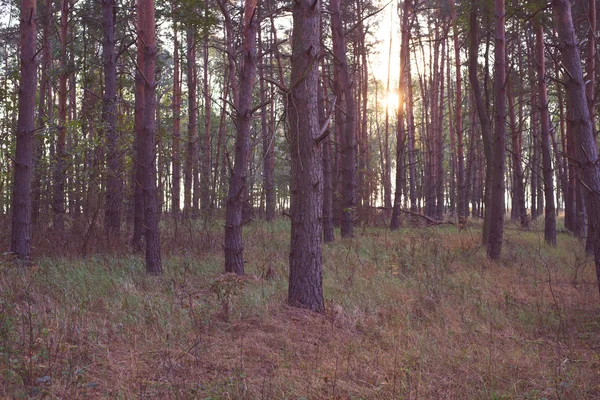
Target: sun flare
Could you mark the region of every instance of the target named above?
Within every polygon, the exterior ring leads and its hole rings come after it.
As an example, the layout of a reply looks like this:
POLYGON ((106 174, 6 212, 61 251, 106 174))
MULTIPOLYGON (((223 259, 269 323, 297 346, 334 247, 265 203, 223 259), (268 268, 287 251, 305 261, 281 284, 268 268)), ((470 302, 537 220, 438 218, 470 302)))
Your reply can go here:
POLYGON ((389 111, 398 109, 399 103, 399 97, 397 92, 395 91, 390 91, 385 95, 384 102, 389 111))

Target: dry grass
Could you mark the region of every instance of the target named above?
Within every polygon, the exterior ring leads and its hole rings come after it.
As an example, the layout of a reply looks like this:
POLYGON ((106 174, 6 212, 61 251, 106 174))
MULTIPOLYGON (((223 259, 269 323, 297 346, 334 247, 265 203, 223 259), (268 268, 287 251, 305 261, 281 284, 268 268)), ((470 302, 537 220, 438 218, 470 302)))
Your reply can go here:
POLYGON ((221 229, 217 222, 163 226, 165 276, 158 278, 145 276, 142 257, 128 255, 125 243, 104 243, 99 233, 88 242, 88 257, 76 256, 83 236, 74 237, 67 249, 37 240, 38 264, 26 273, 5 260, 0 265, 0 397, 38 398, 285 399, 373 399, 571 399, 600 398, 600 310, 593 266, 575 239, 562 233, 554 250, 542 244, 543 233, 507 229, 502 260, 491 264, 479 244, 479 228, 459 231, 455 227, 408 229, 393 233, 383 229, 365 228, 355 239, 324 246, 324 281, 327 309, 325 316, 286 307, 289 224, 283 220, 270 224, 255 222, 245 230, 247 277, 222 276, 221 229))

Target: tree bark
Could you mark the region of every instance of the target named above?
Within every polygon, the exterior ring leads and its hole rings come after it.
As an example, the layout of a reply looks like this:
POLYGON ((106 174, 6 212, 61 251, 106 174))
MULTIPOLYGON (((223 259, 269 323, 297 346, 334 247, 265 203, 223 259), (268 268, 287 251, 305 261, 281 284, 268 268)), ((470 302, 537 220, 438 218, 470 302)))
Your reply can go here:
POLYGON ((115 41, 115 23, 116 7, 115 0, 102 0, 103 26, 104 39, 103 46, 104 70, 104 92, 102 116, 107 148, 107 168, 105 226, 107 236, 119 235, 121 224, 121 210, 123 185, 121 174, 122 165, 121 158, 121 152, 118 135, 116 131, 117 117, 117 79, 115 41))
MULTIPOLYGON (((207 216, 211 205, 210 202, 211 148, 211 99, 209 79, 209 55, 208 30, 204 33, 203 44, 203 81, 204 103, 204 139, 201 148, 202 154, 200 192, 200 204, 205 216, 207 216)), ((207 8, 204 13, 207 14, 207 8)))
POLYGON ((291 229, 288 301, 290 305, 320 312, 325 310, 322 285, 322 271, 321 226, 323 191, 322 153, 318 120, 318 60, 320 53, 320 30, 321 2, 317 0, 296 0, 293 7, 292 62, 289 103, 296 106, 287 108, 290 125, 291 151, 291 229))
POLYGON ((65 223, 65 194, 66 172, 66 135, 67 111, 66 107, 67 97, 67 81, 68 77, 67 58, 68 21, 70 8, 68 0, 62 0, 61 5, 60 27, 59 31, 60 47, 60 68, 58 102, 58 130, 56 144, 56 162, 54 168, 54 194, 53 203, 54 215, 53 226, 56 232, 60 234, 64 233, 65 223))
MULTIPOLYGON (((342 182, 342 209, 341 232, 342 238, 349 238, 354 236, 354 220, 356 188, 356 103, 352 88, 352 82, 346 58, 346 44, 340 10, 339 0, 330 0, 331 23, 335 73, 345 107, 344 121, 342 135, 342 152, 341 156, 342 182)), ((342 99, 340 97, 337 101, 341 103, 342 99)))
POLYGON ((180 141, 181 133, 180 129, 181 123, 181 77, 180 68, 179 45, 177 24, 174 20, 173 25, 174 43, 173 41, 174 51, 173 92, 173 124, 172 147, 172 212, 177 216, 180 211, 181 175, 181 170, 180 141))
MULTIPOLYGON (((42 22, 42 59, 39 94, 38 125, 38 129, 42 132, 48 127, 50 123, 49 119, 52 114, 49 109, 52 107, 51 98, 51 85, 48 78, 48 73, 52 65, 52 50, 50 44, 50 39, 52 19, 52 0, 45 0, 41 18, 42 22)), ((45 142, 43 134, 34 135, 34 148, 35 154, 34 161, 35 165, 33 173, 32 202, 32 209, 31 222, 34 226, 38 224, 40 214, 43 185, 43 159, 45 142)))
POLYGON ((37 79, 36 74, 36 4, 35 0, 22 0, 20 20, 20 67, 21 73, 18 98, 18 115, 12 205, 11 251, 21 260, 28 263, 31 255, 31 183, 33 168, 33 142, 35 126, 34 114, 35 110, 36 88, 37 79))
POLYGON ((546 83, 543 30, 542 24, 538 22, 534 25, 536 44, 536 63, 538 79, 539 104, 541 124, 541 134, 543 174, 544 182, 545 212, 545 216, 544 235, 546 243, 556 246, 556 213, 554 199, 554 190, 553 175, 550 144, 550 117, 548 107, 548 97, 546 83))
POLYGON ((397 116, 397 144, 396 181, 395 196, 390 225, 390 230, 397 230, 400 226, 400 220, 399 216, 400 212, 402 191, 401 190, 404 185, 405 163, 405 141, 406 137, 405 118, 405 95, 408 84, 406 70, 410 61, 410 53, 409 48, 411 36, 409 23, 411 15, 410 10, 411 4, 411 0, 404 0, 402 11, 401 34, 400 63, 400 68, 398 98, 399 96, 397 116))
POLYGON ((585 193, 585 199, 588 216, 588 222, 591 227, 593 250, 599 287, 600 291, 600 171, 598 156, 598 150, 587 101, 579 48, 577 41, 571 14, 571 4, 569 0, 553 0, 552 5, 554 13, 554 19, 559 40, 558 45, 562 55, 562 63, 567 72, 564 77, 573 131, 576 135, 578 161, 581 172, 582 183, 585 193))
POLYGON ((501 253, 504 227, 505 199, 505 181, 504 177, 505 169, 506 123, 507 110, 506 105, 506 54, 505 31, 505 9, 504 0, 495 0, 494 14, 495 24, 495 64, 494 75, 495 97, 495 133, 494 156, 491 197, 490 229, 487 254, 490 259, 499 259, 501 253))
POLYGON ((258 25, 257 6, 257 0, 245 0, 244 11, 243 62, 240 75, 238 103, 236 105, 236 122, 237 130, 235 146, 234 165, 231 171, 226 208, 225 235, 224 242, 225 272, 233 272, 240 275, 244 274, 243 244, 242 233, 242 211, 245 200, 245 191, 248 185, 247 178, 250 153, 250 133, 252 114, 252 97, 257 65, 256 36, 258 25))
POLYGON ((469 78, 472 89, 475 104, 481 127, 481 133, 483 141, 484 154, 487 165, 485 173, 485 186, 484 195, 485 211, 484 222, 482 232, 482 242, 487 244, 489 240, 489 234, 491 218, 491 209, 490 204, 491 198, 492 168, 494 156, 494 150, 492 142, 492 137, 491 124, 480 86, 477 74, 478 45, 477 30, 477 16, 478 0, 474 0, 470 17, 470 25, 469 66, 469 78))
POLYGON ((139 176, 143 195, 144 209, 144 219, 146 248, 145 255, 147 273, 154 275, 162 275, 162 270, 160 250, 160 242, 158 226, 158 212, 156 186, 156 166, 155 162, 156 154, 155 133, 156 127, 155 123, 156 109, 156 89, 155 68, 157 49, 156 44, 154 0, 137 0, 138 24, 138 46, 142 47, 144 56, 142 60, 138 60, 138 66, 143 74, 144 86, 144 107, 142 136, 139 141, 138 156, 140 172, 139 176))
MULTIPOLYGON (((187 76, 188 98, 188 133, 185 162, 184 167, 184 213, 186 217, 190 217, 194 215, 196 210, 194 207, 193 194, 196 188, 195 183, 197 179, 195 176, 197 172, 198 156, 197 115, 197 101, 196 97, 197 83, 196 52, 196 36, 195 32, 192 28, 188 28, 186 33, 187 49, 187 76)), ((196 193, 195 197, 199 196, 196 193)))
POLYGON ((509 115, 511 134, 511 141, 513 176, 513 183, 514 187, 513 194, 515 198, 516 214, 520 220, 521 227, 525 229, 528 228, 529 223, 527 215, 527 211, 525 203, 525 190, 523 180, 522 157, 522 132, 516 117, 514 107, 514 97, 512 93, 512 88, 509 77, 507 77, 507 94, 509 115))

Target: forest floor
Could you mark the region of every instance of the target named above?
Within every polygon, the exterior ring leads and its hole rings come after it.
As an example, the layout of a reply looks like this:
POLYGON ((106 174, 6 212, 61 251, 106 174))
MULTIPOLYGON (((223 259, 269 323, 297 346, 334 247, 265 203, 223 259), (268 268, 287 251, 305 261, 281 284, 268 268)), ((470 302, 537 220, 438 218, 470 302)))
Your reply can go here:
POLYGON ((270 224, 257 220, 244 229, 247 277, 223 275, 222 229, 219 221, 208 224, 198 221, 162 226, 164 276, 146 276, 142 257, 129 254, 125 239, 107 249, 76 234, 66 250, 48 238, 36 241, 34 267, 25 272, 5 258, 0 264, 0 397, 18 398, 299 399, 600 399, 600 303, 593 264, 576 238, 560 232, 556 249, 545 246, 540 226, 526 232, 507 222, 501 262, 489 262, 480 243, 480 227, 460 230, 453 226, 406 228, 394 233, 382 228, 358 228, 356 238, 323 245, 324 287, 327 311, 323 316, 286 306, 289 222, 283 219, 270 224), (88 256, 76 255, 86 247, 88 256))

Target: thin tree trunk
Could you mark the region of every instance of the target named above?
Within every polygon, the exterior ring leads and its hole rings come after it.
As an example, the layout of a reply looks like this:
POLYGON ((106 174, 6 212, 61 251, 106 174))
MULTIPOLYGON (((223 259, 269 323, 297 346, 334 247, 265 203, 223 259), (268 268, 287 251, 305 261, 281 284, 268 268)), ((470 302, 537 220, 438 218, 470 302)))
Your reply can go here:
POLYGON ((69 9, 69 0, 62 0, 61 5, 61 11, 59 37, 60 41, 60 68, 58 106, 58 131, 56 145, 56 161, 54 169, 54 194, 53 203, 54 215, 53 226, 57 233, 64 233, 65 225, 65 194, 66 172, 66 135, 67 111, 66 107, 68 70, 67 65, 67 46, 69 9))
POLYGON ((115 44, 115 23, 116 7, 115 0, 102 0, 103 26, 104 39, 103 46, 104 70, 104 92, 102 116, 107 148, 107 178, 105 220, 105 228, 107 236, 119 235, 121 224, 121 206, 122 202, 121 153, 118 135, 116 131, 117 117, 117 79, 115 44))
POLYGON ((514 188, 513 195, 515 198, 516 215, 520 220, 521 227, 526 229, 529 225, 525 203, 525 192, 523 181, 522 156, 522 142, 521 138, 522 134, 521 129, 517 120, 515 112, 514 97, 512 93, 512 87, 510 82, 510 78, 507 78, 507 90, 508 108, 511 133, 511 140, 513 176, 513 182, 514 188))
POLYGON ((488 243, 491 218, 491 211, 490 202, 492 198, 491 190, 492 178, 492 168, 494 156, 494 151, 492 141, 492 137, 491 124, 477 75, 478 42, 477 33, 477 18, 478 0, 474 0, 470 17, 470 34, 469 57, 469 78, 471 85, 475 104, 480 124, 484 150, 484 154, 487 166, 485 173, 485 188, 484 193, 485 211, 484 222, 482 232, 482 242, 486 244, 488 243))
POLYGON ((174 47, 174 61, 173 84, 173 123, 172 146, 172 211, 177 216, 180 211, 181 177, 180 139, 181 135, 180 126, 181 122, 181 77, 180 68, 179 45, 177 23, 173 21, 174 47))
MULTIPOLYGON (((205 32, 203 42, 203 81, 204 103, 204 138, 202 146, 201 180, 200 189, 200 200, 201 208, 204 212, 206 217, 210 208, 210 197, 211 145, 211 100, 209 78, 209 55, 208 32, 205 32)), ((205 8, 205 15, 208 11, 205 8)))
MULTIPOLYGON (((389 138, 390 131, 389 114, 389 108, 386 103, 385 116, 385 130, 383 152, 384 152, 382 156, 384 161, 383 180, 384 203, 386 219, 391 218, 392 205, 391 194, 391 166, 389 138)), ((391 63, 391 58, 393 39, 392 23, 391 23, 393 14, 391 12, 390 17, 390 31, 388 55, 387 78, 385 97, 390 94, 391 63)))
POLYGON ((406 134, 405 123, 405 95, 407 86, 411 83, 406 82, 407 76, 406 69, 410 61, 410 55, 409 46, 411 37, 409 20, 411 16, 410 12, 411 0, 404 0, 402 11, 401 34, 401 42, 400 55, 399 96, 397 116, 397 152, 396 175, 396 185, 395 196, 390 227, 391 230, 397 230, 400 226, 400 220, 399 216, 400 212, 402 191, 401 190, 404 185, 405 154, 404 150, 406 134))
MULTIPOLYGON (((354 236, 354 220, 356 188, 356 104, 352 89, 352 83, 346 57, 346 46, 343 27, 340 12, 339 0, 330 0, 330 6, 331 20, 335 75, 336 75, 345 106, 345 112, 342 136, 342 159, 341 163, 342 171, 342 209, 341 232, 342 238, 349 238, 354 236)), ((341 102, 341 97, 337 100, 341 102)))
POLYGON ((506 123, 506 54, 505 31, 505 9, 504 0, 495 0, 494 14, 495 24, 495 67, 494 74, 495 96, 495 143, 491 197, 490 229, 487 254, 490 259, 499 259, 501 253, 504 227, 505 199, 505 181, 504 177, 505 169, 506 123))
POLYGON ((196 97, 197 81, 196 58, 196 48, 195 33, 192 28, 188 28, 186 33, 187 49, 187 76, 188 98, 188 133, 185 162, 184 167, 184 213, 187 218, 191 217, 195 212, 193 204, 193 186, 195 182, 195 177, 198 155, 197 120, 197 102, 196 97))
MULTIPOLYGON (((322 219, 323 231, 323 238, 324 242, 329 243, 334 241, 334 233, 332 217, 332 207, 333 195, 332 174, 331 151, 331 143, 330 132, 323 141, 323 185, 324 189, 323 198, 323 215, 322 219)), ((323 65, 322 91, 320 89, 318 98, 319 104, 319 120, 321 127, 326 123, 325 110, 325 100, 327 92, 326 85, 326 73, 323 65)))
MULTIPOLYGON (((46 109, 52 107, 51 98, 51 85, 48 78, 48 73, 52 65, 52 50, 50 46, 50 34, 52 19, 52 0, 45 0, 41 18, 42 22, 42 59, 39 95, 38 126, 41 133, 50 125, 49 117, 52 114, 46 109)), ((31 222, 34 226, 38 224, 40 213, 41 204, 43 165, 44 141, 44 135, 39 134, 34 136, 35 155, 34 160, 35 165, 33 173, 32 204, 32 209, 31 222)))
POLYGON ((437 108, 437 116, 438 120, 437 125, 437 132, 435 140, 436 154, 436 213, 435 213, 438 220, 442 220, 445 208, 444 196, 445 192, 444 181, 444 139, 443 128, 444 106, 444 75, 446 51, 445 47, 447 40, 447 27, 443 27, 441 39, 441 58, 439 68, 439 73, 436 74, 439 84, 439 105, 437 108))
POLYGON ((556 246, 556 212, 554 202, 554 191, 553 174, 551 158, 550 139, 550 117, 548 107, 548 97, 546 83, 546 76, 544 50, 543 28, 541 23, 536 23, 534 28, 536 39, 536 63, 538 79, 539 105, 540 110, 542 155, 544 185, 545 207, 545 216, 544 235, 546 243, 556 246))

